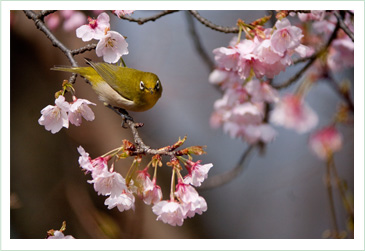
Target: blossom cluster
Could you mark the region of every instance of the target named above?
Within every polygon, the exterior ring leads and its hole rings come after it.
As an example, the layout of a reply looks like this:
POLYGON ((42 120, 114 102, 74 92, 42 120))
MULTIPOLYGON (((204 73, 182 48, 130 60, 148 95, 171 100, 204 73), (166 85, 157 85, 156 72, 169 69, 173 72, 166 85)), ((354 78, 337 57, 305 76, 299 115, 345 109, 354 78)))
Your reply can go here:
POLYGON ((88 121, 92 121, 95 117, 93 112, 88 105, 95 105, 95 104, 85 99, 79 99, 73 96, 73 103, 66 102, 64 95, 60 95, 55 101, 55 105, 49 105, 41 110, 41 116, 38 121, 39 124, 45 126, 45 129, 49 131, 54 134, 60 131, 63 127, 68 128, 69 122, 77 126, 80 126, 82 121, 82 117, 88 121))
MULTIPOLYGON (((88 24, 83 25, 76 29, 76 36, 84 41, 89 41, 93 39, 99 40, 99 41, 96 47, 96 53, 98 57, 103 57, 104 62, 112 63, 116 63, 123 55, 127 55, 129 52, 127 48, 128 44, 123 36, 119 33, 115 31, 110 30, 110 16, 103 11, 96 19, 88 18, 88 24)), ((118 15, 122 15, 120 11, 116 14, 118 15)))
MULTIPOLYGON (((270 80, 293 64, 293 56, 306 57, 313 55, 315 49, 320 49, 318 41, 325 41, 333 33, 337 20, 333 14, 322 11, 312 11, 308 13, 298 13, 298 18, 304 22, 313 22, 312 26, 316 33, 323 37, 304 37, 305 29, 292 25, 287 18, 280 18, 273 27, 264 29, 261 25, 247 25, 243 23, 246 39, 242 40, 233 38, 228 47, 222 47, 212 50, 215 56, 216 68, 209 76, 209 81, 214 84, 218 84, 223 91, 223 97, 214 102, 214 109, 210 121, 213 128, 223 127, 223 131, 234 138, 241 138, 251 144, 259 141, 267 143, 275 138, 276 133, 269 123, 292 129, 299 133, 306 133, 315 127, 318 122, 318 117, 315 111, 304 101, 305 95, 304 91, 299 89, 293 94, 288 93, 280 97, 277 92, 270 84, 270 80), (269 112, 269 105, 273 105, 273 110, 269 112), (304 45, 302 41, 306 42, 309 46, 304 45)), ((354 49, 353 41, 341 30, 330 45, 326 59, 327 69, 334 71, 338 71, 353 65, 354 49)), ((349 13, 345 17, 346 24, 352 32, 353 27, 349 13)), ((323 74, 326 69, 322 69, 315 74, 312 70, 311 81, 323 74)), ((263 24, 260 20, 252 23, 263 24)))
POLYGON ((267 109, 266 104, 276 104, 279 100, 279 96, 276 90, 272 88, 268 81, 264 81, 262 77, 272 78, 292 64, 292 56, 296 54, 302 57, 310 56, 313 51, 308 47, 302 44, 300 40, 303 36, 300 28, 291 25, 288 19, 284 18, 277 21, 275 25, 275 29, 268 28, 256 33, 254 36, 237 43, 236 37, 231 42, 229 47, 221 47, 213 50, 217 64, 217 68, 211 73, 209 79, 211 83, 219 84, 224 92, 223 97, 215 102, 214 107, 214 111, 211 117, 211 125, 216 128, 222 125, 224 131, 234 138, 239 137, 252 144, 261 141, 267 143, 271 141, 275 138, 276 132, 265 120, 267 109))
POLYGON ((82 169, 87 173, 91 173, 92 180, 87 181, 93 185, 95 190, 99 195, 108 196, 104 204, 110 209, 117 207, 120 212, 135 208, 135 194, 148 205, 153 205, 152 210, 157 216, 157 219, 173 226, 181 226, 186 218, 190 218, 197 214, 201 214, 207 210, 207 204, 204 198, 200 196, 194 187, 200 186, 203 181, 207 178, 208 172, 213 165, 209 164, 201 165, 199 161, 195 162, 179 157, 188 171, 186 176, 182 177, 176 163, 173 166, 173 173, 172 180, 175 180, 175 173, 178 173, 178 184, 172 187, 169 200, 163 200, 163 195, 160 186, 156 184, 157 176, 157 167, 162 166, 161 157, 158 155, 154 156, 149 164, 142 170, 138 170, 141 161, 141 157, 136 157, 125 178, 119 173, 114 170, 114 164, 109 169, 108 161, 112 158, 118 155, 117 159, 122 158, 125 147, 113 151, 108 155, 99 157, 92 159, 86 151, 81 146, 77 148, 80 155, 79 159, 79 163, 82 169), (154 166, 155 170, 153 179, 148 172, 150 166, 154 166))

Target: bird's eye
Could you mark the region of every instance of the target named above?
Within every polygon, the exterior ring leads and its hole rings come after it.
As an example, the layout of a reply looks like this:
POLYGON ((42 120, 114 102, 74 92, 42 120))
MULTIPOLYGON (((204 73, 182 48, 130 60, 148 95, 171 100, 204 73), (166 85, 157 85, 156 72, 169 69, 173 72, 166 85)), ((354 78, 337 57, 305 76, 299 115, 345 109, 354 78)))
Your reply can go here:
POLYGON ((160 88, 160 83, 158 79, 155 86, 155 90, 159 90, 160 88))
POLYGON ((143 81, 140 81, 140 90, 144 90, 145 86, 143 81))

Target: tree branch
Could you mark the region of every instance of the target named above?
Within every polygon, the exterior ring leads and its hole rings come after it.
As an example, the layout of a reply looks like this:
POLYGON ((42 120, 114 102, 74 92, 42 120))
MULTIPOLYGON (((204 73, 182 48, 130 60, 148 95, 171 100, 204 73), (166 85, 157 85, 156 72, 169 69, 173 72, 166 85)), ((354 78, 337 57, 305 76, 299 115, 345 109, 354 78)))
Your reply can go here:
POLYGON ((342 17, 339 13, 335 11, 334 14, 338 21, 340 28, 350 37, 353 42, 354 42, 354 35, 353 33, 344 22, 343 18, 342 17))
POLYGON ((141 25, 145 23, 150 21, 154 21, 166 15, 176 12, 180 11, 178 10, 164 10, 162 12, 150 17, 144 18, 140 18, 136 19, 128 16, 119 16, 114 13, 112 13, 121 19, 127 20, 131 22, 136 22, 140 25, 141 25))
POLYGON ((209 71, 212 71, 214 68, 214 64, 210 57, 208 55, 203 47, 198 34, 195 28, 194 21, 190 14, 188 12, 184 12, 186 13, 186 17, 188 24, 189 31, 190 33, 196 49, 200 56, 201 57, 208 67, 209 71))
POLYGON ((203 24, 209 28, 213 29, 214 30, 226 33, 238 33, 239 31, 238 27, 226 27, 218 25, 216 25, 211 22, 205 18, 201 16, 200 15, 196 10, 189 10, 189 11, 199 22, 203 24))

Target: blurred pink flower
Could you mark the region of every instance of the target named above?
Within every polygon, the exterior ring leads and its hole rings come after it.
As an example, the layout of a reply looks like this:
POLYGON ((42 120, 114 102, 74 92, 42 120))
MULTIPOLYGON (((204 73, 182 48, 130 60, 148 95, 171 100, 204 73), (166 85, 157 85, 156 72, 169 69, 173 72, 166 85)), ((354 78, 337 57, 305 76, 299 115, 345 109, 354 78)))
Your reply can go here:
POLYGON ((329 126, 317 131, 310 136, 309 142, 309 146, 313 153, 314 153, 321 159, 327 159, 334 153, 338 151, 342 148, 342 136, 334 126, 329 126))
MULTIPOLYGON (((71 15, 66 18, 63 24, 63 29, 66 31, 72 31, 74 30, 81 25, 86 22, 86 17, 82 12, 78 11, 75 11, 71 13, 71 15)), ((61 11, 61 13, 65 12, 66 11, 61 11)))
POLYGON ((113 14, 114 13, 119 17, 127 15, 131 16, 130 15, 136 10, 113 10, 113 14))
POLYGON ((344 38, 335 39, 332 43, 327 57, 327 62, 328 66, 331 70, 336 72, 342 70, 347 67, 350 67, 354 65, 354 42, 347 36, 344 38))
POLYGON ((293 129, 299 133, 303 133, 307 132, 316 126, 318 122, 318 118, 316 114, 302 99, 302 97, 296 95, 290 94, 286 94, 276 105, 270 116, 270 121, 275 124, 282 126, 289 129, 293 129))

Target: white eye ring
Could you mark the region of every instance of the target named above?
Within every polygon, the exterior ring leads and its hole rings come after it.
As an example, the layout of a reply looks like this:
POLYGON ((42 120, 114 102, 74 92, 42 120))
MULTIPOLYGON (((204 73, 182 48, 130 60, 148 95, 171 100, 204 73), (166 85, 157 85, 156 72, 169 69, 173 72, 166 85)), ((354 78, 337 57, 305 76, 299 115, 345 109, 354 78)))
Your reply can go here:
POLYGON ((143 81, 140 81, 140 90, 144 90, 145 86, 143 81))
POLYGON ((156 82, 155 89, 158 90, 160 89, 160 83, 158 79, 156 82))

